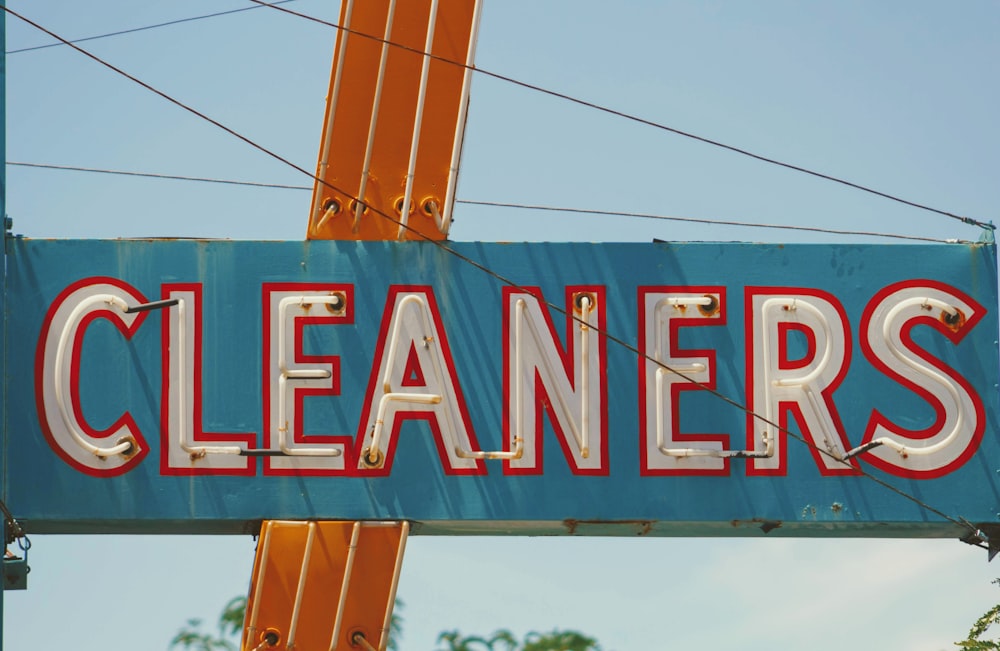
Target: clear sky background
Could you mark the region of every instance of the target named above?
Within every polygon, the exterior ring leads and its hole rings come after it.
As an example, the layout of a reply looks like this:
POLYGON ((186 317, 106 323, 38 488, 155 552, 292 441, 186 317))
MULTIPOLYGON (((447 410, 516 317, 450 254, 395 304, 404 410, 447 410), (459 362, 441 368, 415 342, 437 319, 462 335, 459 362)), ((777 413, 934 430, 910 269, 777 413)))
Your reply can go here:
MULTIPOLYGON (((874 2, 486 0, 477 59, 479 67, 962 215, 990 221, 1000 205, 1000 128, 997 123, 1000 4, 994 0, 874 2)), ((952 540, 801 540, 756 537, 743 539, 579 539, 411 538, 399 591, 406 605, 403 651, 430 651, 442 629, 478 633, 576 628, 600 639, 606 649, 945 649, 964 635, 975 618, 1000 599, 985 552, 952 540)), ((981 232, 970 226, 481 76, 475 79, 458 198, 907 235, 975 240, 981 232)), ((247 590, 254 546, 249 537, 181 537, 35 536, 29 591, 4 595, 4 649, 162 649, 190 616, 213 621, 228 598, 247 590)), ((301 185, 312 181, 62 46, 7 55, 7 160, 301 185)), ((335 30, 265 8, 87 42, 81 45, 307 169, 315 166, 335 30)), ((33 237, 221 237, 239 239, 302 239, 310 193, 7 166, 7 208, 16 232, 33 237)), ((459 204, 452 236, 458 240, 740 240, 782 242, 894 242, 883 238, 488 208, 459 204)), ((70 39, 249 6, 237 0, 8 0, 8 6, 70 39)), ((51 39, 8 16, 7 51, 48 44, 51 39)), ((339 7, 331 0, 297 0, 289 8, 334 21, 339 7)))

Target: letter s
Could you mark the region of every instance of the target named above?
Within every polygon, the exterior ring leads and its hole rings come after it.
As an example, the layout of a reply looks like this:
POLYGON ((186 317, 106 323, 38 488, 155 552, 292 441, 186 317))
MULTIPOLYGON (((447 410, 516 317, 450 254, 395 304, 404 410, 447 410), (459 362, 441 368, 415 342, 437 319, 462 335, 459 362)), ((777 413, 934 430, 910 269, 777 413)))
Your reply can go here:
POLYGON ((957 346, 986 313, 985 308, 964 293, 946 284, 929 280, 897 282, 876 294, 866 307, 861 326, 863 354, 876 368, 925 400, 935 411, 935 421, 923 430, 910 430, 894 423, 875 408, 866 429, 862 446, 874 442, 879 445, 866 452, 866 460, 882 470, 899 476, 926 479, 942 476, 960 467, 975 453, 982 438, 986 422, 982 400, 965 377, 914 342, 911 333, 916 326, 925 325, 934 329, 957 346))

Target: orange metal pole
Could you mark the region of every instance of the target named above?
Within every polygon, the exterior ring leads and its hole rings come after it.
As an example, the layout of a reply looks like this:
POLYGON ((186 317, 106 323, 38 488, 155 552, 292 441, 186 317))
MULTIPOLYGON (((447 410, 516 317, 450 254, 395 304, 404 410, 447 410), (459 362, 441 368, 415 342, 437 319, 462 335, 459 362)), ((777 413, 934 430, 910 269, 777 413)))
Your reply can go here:
POLYGON ((247 605, 241 651, 306 649, 348 651, 363 648, 362 639, 376 649, 383 650, 388 643, 389 625, 403 551, 409 528, 405 522, 265 521, 262 527, 247 605))
POLYGON ((474 48, 478 0, 453 0, 438 3, 433 0, 344 0, 339 23, 345 28, 338 32, 320 152, 307 235, 309 239, 379 240, 423 238, 405 229, 400 233, 400 220, 428 238, 446 238, 434 216, 449 213, 457 176, 451 171, 461 145, 469 79, 464 66, 474 48), (430 57, 423 56, 430 35, 430 57), (412 164, 413 173, 408 185, 408 172, 412 164))

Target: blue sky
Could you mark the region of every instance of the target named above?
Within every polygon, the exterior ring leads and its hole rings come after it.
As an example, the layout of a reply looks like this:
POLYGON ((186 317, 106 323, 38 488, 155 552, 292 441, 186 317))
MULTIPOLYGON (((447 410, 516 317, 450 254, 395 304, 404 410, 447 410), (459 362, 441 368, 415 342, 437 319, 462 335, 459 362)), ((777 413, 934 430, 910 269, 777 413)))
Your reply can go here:
MULTIPOLYGON (((1000 128, 997 124, 1000 6, 993 2, 724 2, 487 0, 476 61, 479 67, 956 213, 990 221, 1000 200, 1000 128)), ((722 648, 947 648, 1000 596, 984 553, 952 540, 626 539, 412 538, 399 591, 406 604, 403 650, 433 649, 437 632, 577 628, 598 637, 607 649, 683 647, 722 648)), ((458 199, 538 204, 723 220, 889 233, 937 239, 977 239, 977 228, 480 76, 475 80, 458 199)), ((249 538, 38 536, 34 542, 30 591, 4 595, 6 648, 161 649, 187 617, 213 618, 228 598, 247 589, 254 545, 249 538)), ((57 47, 11 54, 7 60, 7 160, 303 185, 309 180, 71 51, 57 47)), ((89 42, 83 46, 306 168, 315 165, 334 36, 332 29, 263 9, 89 42)), ((223 237, 237 239, 302 239, 310 193, 7 167, 7 209, 17 232, 33 237, 223 237)), ((739 240, 781 242, 885 242, 884 238, 494 209, 459 204, 452 237, 472 241, 560 241, 739 240)), ((245 6, 243 2, 178 0, 140 3, 112 0, 28 2, 12 0, 7 5, 61 35, 76 38, 245 6)), ((50 42, 34 29, 8 16, 7 51, 50 42)), ((336 2, 298 0, 288 6, 331 21, 337 17, 336 2)))

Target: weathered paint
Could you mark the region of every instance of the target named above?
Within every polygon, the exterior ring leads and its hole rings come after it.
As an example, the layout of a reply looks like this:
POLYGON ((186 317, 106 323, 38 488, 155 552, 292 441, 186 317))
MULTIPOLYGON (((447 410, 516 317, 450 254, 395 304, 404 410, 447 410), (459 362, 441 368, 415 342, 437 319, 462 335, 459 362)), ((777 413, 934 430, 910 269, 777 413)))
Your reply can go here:
POLYGON ((347 522, 293 522, 268 520, 261 529, 246 608, 241 649, 273 648, 329 649, 333 651, 349 651, 362 647, 354 638, 360 633, 376 649, 385 649, 382 638, 388 631, 409 524, 404 522, 379 523, 347 522))
MULTIPOLYGON (((995 520, 1000 497, 997 475, 997 289, 994 245, 851 246, 728 244, 448 244, 526 289, 512 288, 427 242, 11 241, 8 302, 7 493, 12 508, 37 532, 233 532, 253 529, 261 519, 407 519, 424 534, 704 535, 951 536, 959 528, 857 473, 860 468, 951 515, 979 523, 995 520), (754 398, 747 384, 770 362, 779 380, 807 370, 822 350, 834 351, 815 422, 829 416, 845 450, 863 444, 872 423, 883 421, 928 437, 949 422, 936 390, 970 404, 963 448, 932 463, 865 453, 840 466, 780 433, 778 461, 731 457, 703 465, 684 460, 678 471, 651 465, 648 369, 636 354, 600 335, 587 340, 575 323, 535 297, 570 310, 581 293, 596 301, 591 325, 654 355, 643 330, 657 326, 640 302, 684 289, 691 295, 720 297, 662 341, 678 359, 705 358, 717 390, 742 405, 754 398), (99 432, 124 423, 134 426, 139 446, 106 463, 75 459, 42 432, 44 369, 55 357, 42 345, 61 304, 74 305, 72 290, 99 282, 136 303, 181 296, 188 308, 183 319, 173 306, 128 319, 110 307, 86 320, 72 354, 77 412, 103 446, 99 432), (904 321, 904 337, 940 380, 903 383, 868 346, 863 326, 885 314, 884 296, 916 286, 962 298, 967 321, 953 337, 930 297, 925 320, 904 321), (284 425, 302 433, 291 446, 339 451, 338 455, 307 457, 169 455, 178 421, 173 395, 200 403, 186 422, 214 445, 275 449, 280 396, 272 391, 281 357, 315 378, 290 375, 284 425), (532 457, 468 460, 453 454, 452 444, 473 452, 512 450, 515 326, 519 318, 533 319, 523 336, 532 396, 523 425, 538 422, 538 431, 521 431, 532 457), (756 297, 782 294, 824 309, 832 320, 818 336, 807 324, 776 325, 776 355, 755 347, 756 297), (380 464, 364 464, 361 451, 370 446, 386 363, 394 390, 441 393, 443 401, 387 411, 380 464), (284 304, 296 292, 342 296, 348 307, 284 304), (591 442, 587 455, 570 429, 583 407, 589 410, 591 442), (296 352, 274 349, 281 317, 296 352), (588 400, 576 364, 583 354, 591 359, 588 400), (189 364, 177 357, 181 329, 190 340, 189 364)), ((677 395, 676 438, 737 451, 762 445, 747 415, 705 391, 686 389, 677 395)), ((794 433, 802 420, 777 410, 794 433)))
POLYGON ((454 198, 471 76, 469 71, 450 62, 469 62, 474 52, 481 0, 464 0, 439 3, 428 0, 412 0, 402 3, 386 0, 342 4, 333 63, 307 235, 308 239, 367 240, 440 240, 446 238, 454 198), (375 40, 383 36, 398 47, 375 40), (421 57, 424 50, 432 56, 421 57))
MULTIPOLYGON (((6 47, 6 12, 0 9, 0 150, 6 162, 6 61, 5 57, 6 47)), ((0 310, 5 310, 5 291, 1 290, 6 286, 6 220, 6 164, 0 171, 0 219, 3 223, 4 245, 0 251, 0 310)), ((6 366, 7 337, 5 330, 5 319, 0 324, 0 363, 6 366)), ((7 488, 6 463, 0 466, 0 497, 7 500, 7 488)), ((0 651, 3 646, 3 590, 0 590, 0 651)), ((6 451, 7 430, 4 426, 0 432, 0 446, 6 451)), ((6 424, 7 404, 0 404, 0 416, 6 424)), ((4 384, 6 380, 6 370, 0 378, 0 392, 6 393, 4 384)), ((6 541, 5 523, 0 522, 0 538, 6 541)))

